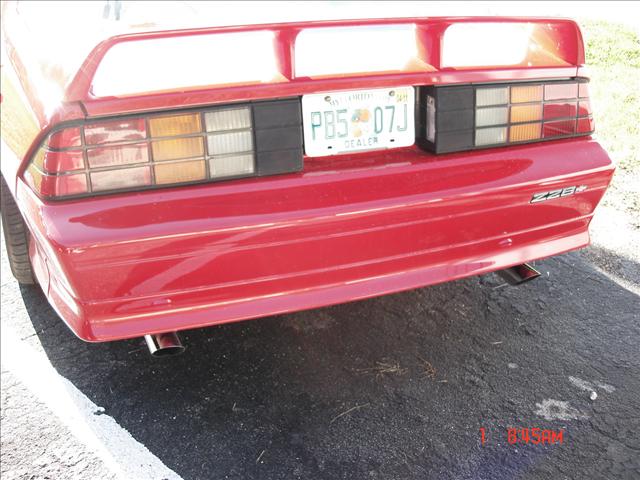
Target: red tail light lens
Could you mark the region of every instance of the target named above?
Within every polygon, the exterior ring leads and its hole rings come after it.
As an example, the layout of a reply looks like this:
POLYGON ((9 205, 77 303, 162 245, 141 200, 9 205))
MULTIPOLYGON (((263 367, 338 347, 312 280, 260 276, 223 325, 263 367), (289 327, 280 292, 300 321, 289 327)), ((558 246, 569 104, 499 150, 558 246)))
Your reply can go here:
POLYGON ((84 127, 85 145, 99 145, 119 142, 136 141, 141 141, 147 139, 145 121, 144 117, 126 120, 114 121, 87 125, 84 127))
POLYGON ((114 171, 110 170, 91 172, 90 177, 92 187, 92 191, 103 191, 125 189, 147 186, 151 186, 151 174, 150 167, 146 166, 137 167, 114 171))
POLYGON ((574 102, 556 102, 548 103, 544 104, 544 120, 549 120, 553 119, 560 118, 576 117, 577 111, 577 102, 573 101, 574 102))
POLYGON ((544 100, 548 101, 566 99, 572 99, 578 97, 578 83, 561 83, 559 84, 548 84, 544 86, 544 100))
POLYGON ((90 168, 110 167, 125 166, 129 164, 148 163, 149 159, 147 144, 130 144, 128 145, 120 145, 87 149, 86 154, 88 164, 90 168))
POLYGON ((577 133, 590 133, 594 131, 595 127, 593 118, 591 116, 583 118, 578 118, 577 127, 577 133))
POLYGON ((43 152, 42 159, 42 167, 45 172, 50 173, 55 173, 63 171, 68 172, 79 170, 83 170, 85 167, 83 152, 80 150, 57 151, 49 151, 43 152))
POLYGON ((547 138, 561 136, 573 135, 576 131, 576 121, 572 119, 568 120, 564 120, 549 122, 545 122, 543 125, 543 138, 547 138))
POLYGON ((69 128, 55 133, 49 137, 47 144, 49 148, 56 149, 66 148, 73 147, 80 147, 82 144, 81 137, 80 128, 76 127, 77 128, 69 128))

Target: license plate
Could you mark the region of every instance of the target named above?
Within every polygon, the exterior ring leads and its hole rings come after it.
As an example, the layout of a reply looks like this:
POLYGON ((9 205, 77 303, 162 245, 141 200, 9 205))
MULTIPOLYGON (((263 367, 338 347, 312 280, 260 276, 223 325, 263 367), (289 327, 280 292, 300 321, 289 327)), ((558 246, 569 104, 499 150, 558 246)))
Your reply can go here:
POLYGON ((415 139, 414 108, 414 87, 404 87, 336 92, 306 95, 302 97, 303 126, 305 151, 308 156, 319 157, 351 152, 413 146, 415 139))

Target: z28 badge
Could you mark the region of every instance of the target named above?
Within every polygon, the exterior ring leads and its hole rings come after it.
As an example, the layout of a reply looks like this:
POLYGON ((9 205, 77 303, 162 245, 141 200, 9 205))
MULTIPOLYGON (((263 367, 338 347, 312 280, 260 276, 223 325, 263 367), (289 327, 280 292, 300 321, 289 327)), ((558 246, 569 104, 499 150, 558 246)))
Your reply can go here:
POLYGON ((579 186, 572 186, 561 189, 546 192, 538 193, 534 194, 530 202, 531 203, 535 203, 562 197, 570 196, 576 193, 579 193, 587 189, 587 185, 581 185, 579 186))

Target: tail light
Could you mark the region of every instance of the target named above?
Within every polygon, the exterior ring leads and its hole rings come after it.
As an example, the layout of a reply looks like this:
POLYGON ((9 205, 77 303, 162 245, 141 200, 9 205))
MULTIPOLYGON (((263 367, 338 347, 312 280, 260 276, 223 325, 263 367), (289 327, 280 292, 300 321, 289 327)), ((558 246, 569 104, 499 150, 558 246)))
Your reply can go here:
MULTIPOLYGON (((24 175, 28 184, 42 197, 60 199, 123 191, 135 191, 162 187, 295 172, 303 169, 303 134, 300 98, 213 107, 174 113, 158 113, 92 121, 60 128, 50 135, 32 159, 24 175)), ((572 81, 527 82, 454 86, 418 86, 420 117, 416 133, 417 141, 426 149, 438 154, 588 135, 595 131, 588 93, 588 79, 577 79, 572 81)))
POLYGON ((581 79, 573 81, 522 83, 484 85, 424 87, 420 105, 425 148, 438 153, 442 153, 500 146, 584 135, 590 135, 595 130, 589 100, 587 79, 581 79))
POLYGON ((128 190, 138 190, 173 185, 207 182, 246 177, 294 172, 302 169, 302 130, 299 99, 290 99, 210 108, 194 111, 166 114, 157 114, 89 122, 61 129, 50 135, 34 157, 25 173, 25 179, 39 195, 49 198, 64 198, 128 190))

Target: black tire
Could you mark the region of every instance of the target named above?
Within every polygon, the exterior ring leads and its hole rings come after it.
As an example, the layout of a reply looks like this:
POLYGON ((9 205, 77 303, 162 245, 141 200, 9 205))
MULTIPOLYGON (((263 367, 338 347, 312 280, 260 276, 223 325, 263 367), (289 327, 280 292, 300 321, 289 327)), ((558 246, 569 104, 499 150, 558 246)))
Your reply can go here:
POLYGON ((20 284, 36 284, 31 266, 28 250, 28 231, 20 212, 3 177, 1 178, 1 209, 2 225, 9 262, 12 272, 14 276, 20 284))

